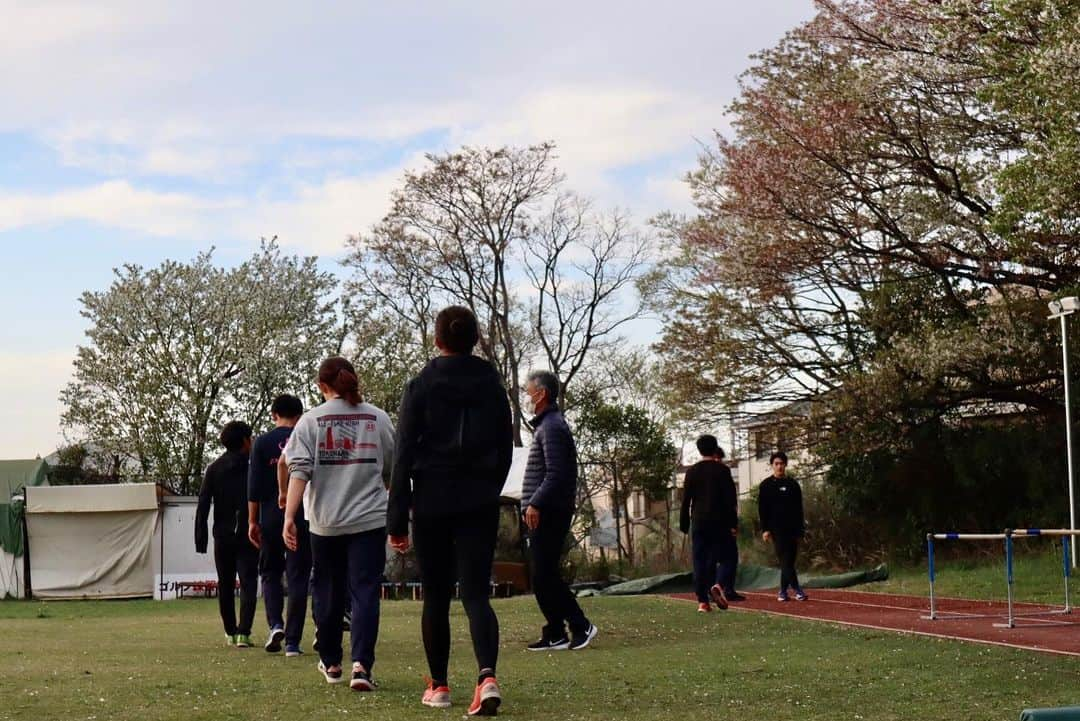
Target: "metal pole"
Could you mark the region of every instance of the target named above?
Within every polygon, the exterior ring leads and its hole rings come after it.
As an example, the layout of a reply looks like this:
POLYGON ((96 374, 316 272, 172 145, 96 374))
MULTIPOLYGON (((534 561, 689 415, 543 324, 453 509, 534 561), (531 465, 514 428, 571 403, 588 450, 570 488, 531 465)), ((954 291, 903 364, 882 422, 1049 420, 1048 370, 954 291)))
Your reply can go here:
MULTIPOLYGON (((1065 613, 1071 613, 1070 597, 1069 593, 1070 571, 1070 546, 1069 539, 1062 537, 1063 555, 1063 563, 1065 594, 1065 613)), ((1071 537, 1075 540, 1075 536, 1071 537)))
POLYGON ((1008 615, 1008 627, 1013 628, 1015 624, 1014 619, 1013 594, 1013 549, 1011 532, 1007 532, 1005 540, 1006 563, 1007 585, 1008 615))
POLYGON ((935 578, 934 543, 932 535, 928 535, 927 541, 928 551, 928 566, 929 584, 930 620, 936 620, 936 612, 934 588, 935 578))
MULTIPOLYGON (((1070 530, 1076 531, 1076 509, 1074 495, 1074 485, 1071 412, 1070 393, 1070 381, 1068 357, 1066 314, 1060 315, 1062 336, 1063 363, 1066 421, 1067 460, 1069 491, 1068 495, 1069 501, 1070 530)), ((1076 569, 1076 537, 1072 536, 1071 544, 1071 556, 1072 568, 1076 569)))

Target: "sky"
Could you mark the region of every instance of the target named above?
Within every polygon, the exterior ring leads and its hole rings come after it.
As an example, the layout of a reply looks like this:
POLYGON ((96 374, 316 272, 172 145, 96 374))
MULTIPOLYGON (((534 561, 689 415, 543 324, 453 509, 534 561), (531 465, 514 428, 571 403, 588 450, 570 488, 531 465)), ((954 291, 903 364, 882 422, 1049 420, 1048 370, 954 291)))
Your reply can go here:
POLYGON ((115 267, 130 263, 153 267, 167 258, 186 260, 213 246, 218 263, 232 264, 254 253, 261 237, 276 236, 289 252, 318 255, 334 269, 348 235, 363 232, 382 216, 405 170, 422 168, 423 153, 554 140, 568 186, 603 207, 626 209, 639 224, 661 210, 689 211, 689 195, 682 179, 715 131, 727 132, 724 109, 737 93, 737 76, 749 66, 751 53, 770 46, 813 12, 811 0, 620 2, 325 2, 68 2, 0 0, 0 212, 0 257, 5 276, 0 291, 5 320, 0 325, 0 393, 12 411, 0 440, 0 459, 45 456, 62 443, 59 396, 86 328, 78 300, 82 291, 107 289, 115 267))

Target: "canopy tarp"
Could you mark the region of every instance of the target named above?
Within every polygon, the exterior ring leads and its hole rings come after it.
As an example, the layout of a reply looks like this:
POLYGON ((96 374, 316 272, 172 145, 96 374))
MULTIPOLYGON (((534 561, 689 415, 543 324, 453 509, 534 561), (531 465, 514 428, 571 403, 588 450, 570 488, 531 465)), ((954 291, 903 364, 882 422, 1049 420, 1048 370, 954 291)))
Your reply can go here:
MULTIPOLYGON (((579 595, 627 595, 682 592, 691 590, 693 581, 691 571, 630 580, 600 589, 583 590, 579 595)), ((872 569, 829 575, 800 574, 801 586, 808 588, 842 588, 870 582, 887 580, 888 568, 882 564, 872 569)), ((739 564, 735 587, 741 590, 757 590, 774 589, 779 586, 780 574, 779 569, 748 564, 739 564)))
POLYGON ((157 492, 154 484, 113 484, 105 485, 49 487, 27 489, 26 514, 30 551, 32 594, 38 598, 110 598, 149 597, 153 595, 153 574, 151 544, 157 519, 157 492))
POLYGON ((0 460, 0 549, 13 556, 21 556, 23 552, 23 536, 21 524, 21 504, 11 504, 12 496, 22 495, 23 488, 47 485, 47 465, 41 458, 32 460, 0 460))

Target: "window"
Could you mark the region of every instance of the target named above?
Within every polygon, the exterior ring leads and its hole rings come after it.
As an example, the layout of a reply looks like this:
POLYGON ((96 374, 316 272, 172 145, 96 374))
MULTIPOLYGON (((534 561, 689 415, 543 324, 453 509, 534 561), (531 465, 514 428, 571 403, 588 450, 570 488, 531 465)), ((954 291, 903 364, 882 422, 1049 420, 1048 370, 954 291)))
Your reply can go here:
POLYGON ((770 445, 767 438, 765 430, 760 429, 752 431, 752 445, 755 459, 762 459, 767 457, 771 453, 769 449, 770 445))

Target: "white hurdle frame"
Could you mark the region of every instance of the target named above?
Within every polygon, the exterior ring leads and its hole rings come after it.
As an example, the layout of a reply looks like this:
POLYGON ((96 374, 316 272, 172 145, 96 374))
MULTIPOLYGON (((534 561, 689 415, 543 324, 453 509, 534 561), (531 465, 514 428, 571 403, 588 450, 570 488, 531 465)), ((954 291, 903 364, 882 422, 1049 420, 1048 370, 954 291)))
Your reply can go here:
MULTIPOLYGON (((1023 616, 1042 616, 1068 614, 1072 612, 1069 584, 1071 571, 1069 539, 1080 535, 1080 531, 1067 529, 1007 529, 1001 533, 928 533, 927 537, 930 615, 921 617, 926 620, 938 620, 942 617, 937 613, 935 590, 936 569, 935 565, 934 540, 1003 540, 1005 549, 1005 564, 1007 591, 1007 624, 993 624, 999 627, 1015 628, 1016 618, 1023 616), (1060 609, 1022 613, 1015 612, 1014 605, 1013 538, 1029 538, 1038 536, 1061 537, 1063 552, 1064 608, 1060 609)), ((950 619, 994 618, 999 614, 957 614, 946 617, 950 619)))

